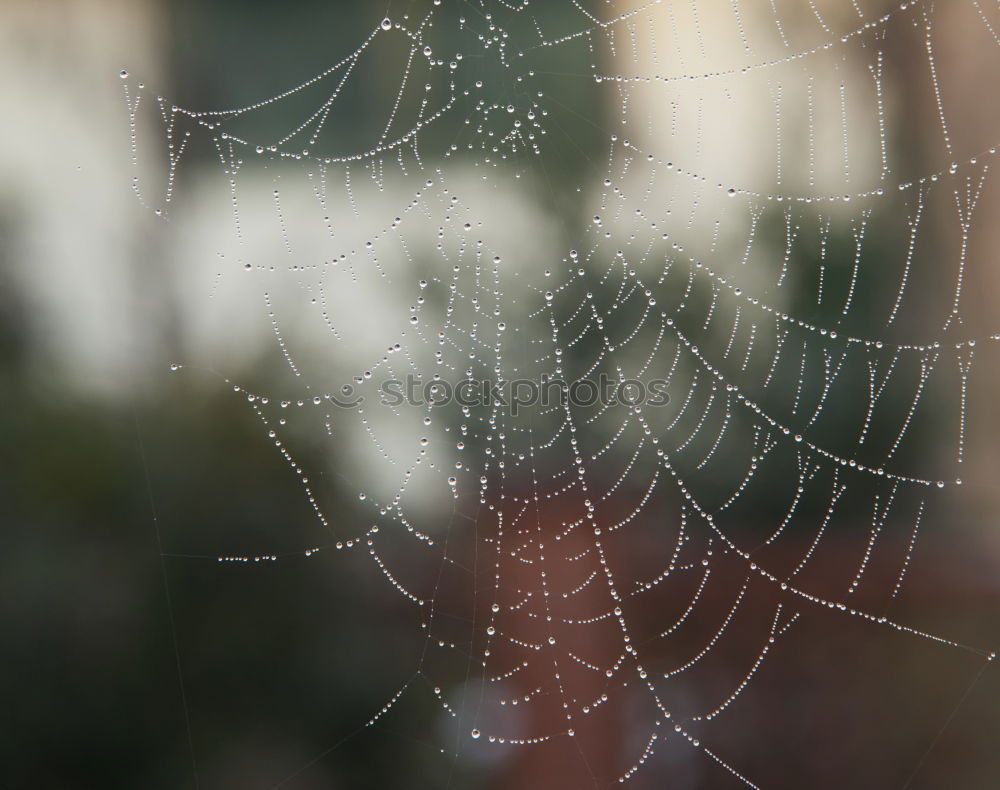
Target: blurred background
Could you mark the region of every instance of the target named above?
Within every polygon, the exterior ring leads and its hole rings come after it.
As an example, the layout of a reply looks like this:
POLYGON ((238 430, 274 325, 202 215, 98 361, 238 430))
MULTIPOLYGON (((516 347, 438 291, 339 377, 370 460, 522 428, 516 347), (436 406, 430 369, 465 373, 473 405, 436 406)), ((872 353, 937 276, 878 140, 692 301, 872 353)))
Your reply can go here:
MULTIPOLYGON (((243 105, 300 83, 352 50, 385 15, 384 4, 306 1, 284 4, 227 0, 7 0, 0 8, 0 81, 6 109, 0 160, 0 380, 5 384, 0 424, 8 459, 0 483, 0 577, 3 787, 16 788, 505 788, 536 786, 516 751, 451 760, 433 736, 434 707, 417 703, 358 733, 413 666, 410 617, 383 581, 323 555, 251 567, 224 566, 200 558, 315 544, 315 516, 298 483, 276 457, 252 411, 237 405, 223 377, 272 379, 274 342, 262 304, 249 316, 244 302, 215 290, 224 203, 209 182, 220 166, 212 150, 194 150, 180 168, 183 196, 166 222, 133 195, 129 119, 120 71, 171 101, 193 109, 243 105), (170 373, 176 360, 193 368, 189 376, 170 373)), ((712 748, 764 787, 990 788, 1000 773, 1000 680, 992 664, 887 630, 856 628, 822 612, 800 625, 716 735, 712 748)), ((618 61, 615 52, 567 46, 544 86, 558 97, 547 191, 528 184, 498 198, 496 210, 541 250, 562 249, 590 220, 585 194, 599 192, 609 136, 620 123, 622 96, 589 80, 595 56, 607 74, 697 69, 705 39, 732 27, 729 4, 705 3, 700 9, 655 10, 661 46, 618 61)), ((979 647, 1000 647, 996 397, 1000 384, 985 358, 969 408, 964 487, 929 510, 904 594, 891 605, 893 619, 979 647)), ((992 100, 1000 12, 985 1, 936 9, 933 41, 955 158, 965 159, 1000 138, 1000 105, 992 100)), ((906 18, 886 38, 885 108, 890 159, 919 174, 948 168, 928 75, 924 28, 906 18)), ((694 149, 737 182, 782 189, 782 173, 773 173, 773 108, 706 104, 697 111, 709 131, 684 122, 676 147, 694 149)), ((819 41, 875 18, 893 4, 865 3, 862 13, 831 3, 742 3, 742 20, 762 62, 794 50, 781 40, 819 41)), ((994 189, 978 206, 966 335, 996 333, 1000 280, 992 269, 1000 204, 994 189)), ((706 760, 668 749, 635 786, 697 788, 739 786, 706 760)), ((839 79, 867 78, 867 65, 844 58, 832 71, 805 70, 822 129, 847 122, 837 101, 839 79)), ((340 125, 350 126, 396 93, 399 74, 382 61, 340 105, 340 125)), ((584 27, 583 11, 610 19, 615 4, 552 1, 534 15, 543 31, 584 27)), ((957 227, 952 216, 927 224, 927 260, 954 258, 957 227)), ((830 567, 854 551, 867 525, 838 524, 826 547, 830 567)), ((853 138, 852 167, 862 173, 880 169, 880 137, 853 138)), ((815 178, 822 185, 841 174, 839 140, 819 145, 815 178)), ((671 104, 637 91, 631 111, 670 126, 671 104)), ((786 153, 783 188, 793 192, 807 180, 806 153, 786 153)), ((357 491, 330 473, 323 490, 334 511, 345 508, 357 491)), ((935 289, 930 279, 914 295, 928 313, 950 303, 949 285, 935 289)), ((890 225, 868 228, 868 245, 893 249, 906 240, 890 225)), ((939 435, 933 421, 917 426, 916 446, 933 462, 939 435)), ((940 322, 922 324, 919 310, 899 327, 900 337, 934 335, 940 322)), ((141 164, 143 179, 163 178, 163 160, 141 164)), ((802 554, 814 534, 790 537, 789 554, 802 554)), ((785 305, 811 296, 813 284, 804 280, 785 305)), ((389 15, 422 5, 392 0, 389 15)), ((881 299, 891 301, 898 282, 887 279, 881 299)), ((721 669, 737 679, 745 668, 736 661, 721 669)), ((884 539, 903 551, 908 534, 884 539)), ((694 631, 685 644, 704 643, 704 631, 694 631)), ((717 54, 734 45, 719 33, 717 54)))

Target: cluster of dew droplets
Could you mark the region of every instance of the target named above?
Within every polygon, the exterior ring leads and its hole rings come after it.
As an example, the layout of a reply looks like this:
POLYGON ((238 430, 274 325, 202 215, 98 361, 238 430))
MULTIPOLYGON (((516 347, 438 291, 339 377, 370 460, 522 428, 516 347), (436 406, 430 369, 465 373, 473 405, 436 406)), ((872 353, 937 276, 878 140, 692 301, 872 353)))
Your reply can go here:
MULTIPOLYGON (((772 3, 769 10, 786 54, 762 57, 742 11, 733 2, 731 24, 742 64, 718 69, 644 72, 638 40, 661 33, 657 1, 601 20, 575 5, 573 33, 551 35, 535 22, 537 39, 515 42, 503 17, 530 12, 534 3, 499 2, 495 13, 455 16, 437 0, 429 13, 385 16, 360 45, 328 70, 270 99, 226 111, 190 111, 159 102, 169 147, 166 203, 191 133, 178 124, 186 118, 213 137, 232 190, 237 237, 244 243, 236 197, 244 148, 269 168, 306 167, 332 245, 343 223, 362 219, 360 179, 370 179, 380 194, 393 167, 408 185, 407 202, 356 248, 337 248, 321 261, 298 261, 284 193, 275 187, 272 203, 288 267, 239 265, 255 276, 292 278, 338 343, 344 343, 326 295, 357 283, 372 267, 387 289, 405 281, 412 294, 395 335, 339 389, 277 398, 234 385, 302 487, 330 542, 300 552, 310 558, 327 547, 357 550, 418 615, 425 649, 417 670, 445 715, 478 744, 536 745, 580 733, 621 698, 642 699, 654 713, 636 756, 618 775, 623 783, 655 759, 659 743, 677 738, 748 787, 758 785, 710 747, 709 725, 739 703, 784 636, 812 612, 823 609, 993 660, 994 654, 871 612, 872 569, 888 533, 903 524, 907 537, 887 597, 901 594, 933 493, 947 484, 900 461, 930 391, 946 369, 957 375, 957 462, 965 462, 973 363, 986 343, 960 336, 962 289, 973 263, 973 222, 995 149, 960 155, 947 121, 933 42, 933 13, 919 2, 865 15, 839 34, 810 1, 822 41, 795 48, 791 28, 772 3), (545 149, 551 99, 533 85, 532 51, 574 46, 586 40, 594 85, 615 95, 627 134, 610 134, 596 190, 588 186, 573 249, 528 270, 508 263, 502 242, 483 242, 491 218, 451 192, 451 169, 470 166, 492 184, 519 177, 545 149), (878 324, 891 327, 906 311, 931 195, 944 188, 953 198, 959 226, 957 282, 942 329, 902 343, 897 334, 874 338, 857 319, 871 258, 872 217, 893 201, 905 201, 900 283, 878 324), (343 410, 339 401, 400 370, 413 373, 433 396, 443 391, 449 376, 509 378, 521 344, 564 397, 519 419, 499 404, 457 409, 453 421, 425 408, 416 440, 399 450, 369 404, 343 410), (361 153, 317 154, 322 126, 338 106, 340 86, 379 36, 396 37, 446 86, 440 105, 422 101, 417 118, 394 127, 406 91, 431 92, 405 72, 383 136, 361 153), (889 68, 879 44, 890 25, 910 20, 922 25, 948 165, 892 187, 887 137, 889 68), (763 74, 767 79, 766 115, 774 126, 776 189, 730 179, 704 155, 700 138, 687 161, 672 148, 681 112, 703 124, 702 100, 690 111, 690 89, 735 91, 763 74), (325 510, 318 486, 292 452, 288 422, 317 414, 334 442, 353 424, 397 488, 388 494, 354 488, 360 528, 325 510), (817 150, 815 61, 854 46, 870 51, 871 103, 882 167, 877 183, 862 182, 849 142, 851 85, 839 81, 834 107, 844 131, 833 151, 817 150), (471 649, 484 687, 496 686, 502 708, 556 705, 566 723, 554 731, 503 731, 483 708, 465 704, 453 679, 434 677, 437 657, 471 649), (448 545, 469 524, 477 525, 476 559, 494 568, 492 589, 480 593, 467 642, 445 635, 440 573, 461 567, 448 545), (323 108, 276 140, 248 141, 224 130, 226 123, 319 84, 335 86, 323 108), (810 574, 834 524, 849 505, 869 513, 867 529, 837 598, 812 592, 810 574), (723 649, 735 632, 750 634, 756 647, 722 696, 686 705, 677 690, 723 649), (808 192, 790 189, 791 130, 782 125, 795 95, 782 80, 805 65, 804 118, 808 118, 808 192), (600 371, 617 393, 656 379, 669 387, 666 403, 623 400, 581 405, 576 385, 600 371), (731 598, 698 649, 674 656, 672 647, 720 587, 731 598), (448 507, 428 529, 412 514, 408 498, 424 477, 447 492, 448 507), (614 547, 647 538, 652 524, 661 554, 652 574, 614 561, 614 547), (607 661, 563 644, 560 628, 601 635, 610 624, 616 658, 607 661), (483 80, 460 81, 472 63, 496 57, 516 91, 498 99, 483 80), (431 43, 433 26, 451 22, 473 33, 471 49, 442 58, 431 43), (783 498, 784 508, 762 538, 742 534, 741 523, 763 498, 783 498), (415 225, 440 220, 432 245, 435 274, 416 279, 415 225), (438 152, 427 148, 426 127, 461 111, 466 132, 438 152), (664 589, 676 590, 674 609, 647 639, 639 616, 664 589), (656 91, 673 111, 669 120, 635 117, 638 91, 656 91), (790 290, 801 277, 811 284, 810 306, 836 305, 833 317, 791 309, 790 290), (816 163, 832 156, 845 188, 817 193, 816 163), (415 581, 392 541, 417 557, 434 556, 436 573, 415 581), (834 275, 833 234, 850 248, 845 286, 834 275), (601 690, 584 697, 570 678, 580 668, 601 679, 601 690), (327 198, 340 179, 352 213, 334 217, 327 198), (790 565, 771 550, 805 534, 804 548, 790 565), (777 601, 762 621, 748 603, 769 595, 777 601), (519 677, 542 678, 525 693, 509 693, 519 677), (403 251, 401 271, 382 250, 397 242, 403 251), (515 302, 506 292, 516 276, 529 284, 515 302), (636 73, 606 73, 629 56, 636 73), (765 237, 772 226, 783 230, 776 249, 765 237), (511 566, 533 576, 520 588, 511 566), (518 630, 518 616, 543 627, 518 630)), ((295 380, 310 379, 285 332, 279 307, 265 287, 261 302, 278 350, 295 380)), ((388 698, 367 724, 388 716, 401 696, 421 692, 412 678, 388 698)), ((284 559, 271 552, 216 558, 235 567, 284 559)), ((135 153, 138 101, 123 70, 135 153)), ((701 56, 707 62, 703 22, 694 9, 701 56)))

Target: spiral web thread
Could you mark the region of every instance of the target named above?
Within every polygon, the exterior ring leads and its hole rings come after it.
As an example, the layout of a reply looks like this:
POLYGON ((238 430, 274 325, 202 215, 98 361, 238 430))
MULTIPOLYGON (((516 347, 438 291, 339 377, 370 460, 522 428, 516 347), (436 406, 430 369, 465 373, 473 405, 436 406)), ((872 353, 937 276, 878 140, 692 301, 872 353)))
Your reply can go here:
MULTIPOLYGON (((678 738, 743 785, 759 786, 712 746, 707 721, 723 719, 796 624, 824 610, 992 660, 991 652, 883 615, 901 591, 936 499, 961 482, 972 381, 999 335, 975 334, 965 306, 988 257, 977 243, 977 207, 988 198, 996 150, 987 142, 968 148, 950 128, 947 80, 935 52, 940 17, 966 15, 987 58, 998 59, 1000 12, 995 3, 807 4, 716 2, 602 3, 599 15, 567 0, 562 29, 545 29, 530 1, 394 4, 359 45, 327 70, 275 96, 244 106, 197 112, 150 97, 123 72, 136 166, 148 152, 140 118, 153 110, 166 133, 166 176, 149 190, 138 174, 132 185, 141 202, 169 221, 189 148, 208 140, 222 169, 229 232, 212 285, 213 296, 237 281, 250 309, 265 317, 284 370, 259 388, 230 381, 300 482, 325 536, 304 555, 342 551, 346 562, 366 563, 412 607, 419 650, 414 674, 375 711, 369 724, 382 720, 406 695, 430 695, 455 727, 443 751, 457 758, 475 742, 523 748, 580 734, 608 707, 626 695, 646 729, 615 779, 626 782, 652 760, 660 742, 678 738), (582 53, 591 73, 562 75, 594 86, 611 120, 577 117, 581 128, 596 129, 606 153, 597 183, 581 182, 575 198, 585 219, 545 240, 530 217, 500 205, 526 188, 546 189, 545 159, 577 134, 551 118, 562 97, 534 87, 540 76, 555 76, 563 52, 582 53), (603 372, 614 382, 666 380, 668 405, 548 403, 512 413, 497 403, 383 406, 378 382, 412 376, 434 394, 465 379, 578 381, 603 372), (398 89, 373 140, 352 149, 332 127, 353 78, 384 47, 403 53, 398 89), (925 71, 915 102, 940 125, 933 169, 910 173, 890 145, 901 40, 925 71), (739 631, 758 644, 741 674, 693 709, 679 693, 739 631), (323 476, 298 461, 297 443, 348 456, 352 504, 333 500, 323 476), (832 531, 863 523, 850 566, 812 571, 832 531), (674 650, 674 641, 709 598, 725 601, 696 652, 674 650), (954 243, 925 250, 922 240, 933 223, 954 243), (887 532, 902 533, 905 551, 881 550, 887 532), (790 555, 783 542, 804 535, 804 551, 790 555), (764 136, 740 129, 741 120, 764 125, 764 136), (459 48, 439 54, 444 29, 459 48), (365 398, 353 409, 334 405, 348 396, 365 398), (525 693, 516 675, 542 679, 525 693), (913 438, 933 434, 934 452, 913 438)), ((278 561, 304 552, 219 556, 220 564, 278 561)))

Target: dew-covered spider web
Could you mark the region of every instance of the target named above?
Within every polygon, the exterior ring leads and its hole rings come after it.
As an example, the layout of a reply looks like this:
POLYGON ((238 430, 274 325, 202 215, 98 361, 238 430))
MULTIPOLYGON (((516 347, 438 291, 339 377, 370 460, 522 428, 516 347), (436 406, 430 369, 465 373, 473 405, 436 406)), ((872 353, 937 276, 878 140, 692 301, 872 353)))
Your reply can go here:
MULTIPOLYGON (((221 575, 245 566, 330 558, 378 580, 349 605, 390 592, 405 611, 399 644, 410 671, 372 703, 368 729, 383 726, 409 704, 424 712, 427 727, 416 733, 447 763, 563 753, 589 786, 668 786, 665 753, 698 760, 704 787, 788 787, 778 771, 759 775, 726 752, 730 737, 757 738, 738 710, 800 631, 836 650, 885 631, 974 666, 995 655, 972 634, 893 617, 895 601, 906 595, 924 534, 948 528, 950 503, 972 488, 977 384, 996 363, 993 265, 996 149, 1000 125, 982 122, 970 95, 1000 75, 1000 7, 994 0, 901 2, 794 0, 469 0, 358 4, 365 32, 352 46, 327 53, 329 67, 281 90, 199 109, 171 103, 123 72, 138 200, 182 233, 183 256, 201 283, 184 294, 192 319, 224 339, 210 364, 238 408, 251 410, 276 459, 272 473, 297 477, 315 518, 278 545, 212 554, 221 575), (512 406, 498 397, 457 399, 461 382, 548 384, 557 396, 512 406), (587 399, 573 383, 598 380, 670 393, 668 401, 587 399), (978 57, 975 77, 941 54, 957 37, 978 57), (249 346, 264 348, 255 367, 244 364, 249 346), (387 387, 414 397, 386 399, 387 387)), ((178 358, 175 376, 204 375, 202 363, 178 358)), ((893 773, 902 787, 921 754, 893 773)), ((274 41, 265 61, 296 42, 274 41)))

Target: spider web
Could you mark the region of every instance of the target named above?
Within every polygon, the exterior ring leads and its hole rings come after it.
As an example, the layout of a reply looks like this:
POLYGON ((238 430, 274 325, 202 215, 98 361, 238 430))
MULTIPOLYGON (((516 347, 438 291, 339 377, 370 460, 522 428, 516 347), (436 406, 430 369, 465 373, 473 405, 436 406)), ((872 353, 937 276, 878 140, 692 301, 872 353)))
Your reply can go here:
POLYGON ((383 721, 410 697, 429 699, 451 724, 435 740, 451 760, 487 747, 522 750, 573 738, 595 786, 637 778, 665 744, 681 743, 721 772, 711 786, 760 786, 712 737, 785 641, 804 621, 832 616, 831 631, 853 620, 992 661, 991 649, 888 617, 940 499, 962 483, 973 384, 998 336, 976 319, 988 281, 978 208, 990 201, 993 129, 951 127, 947 87, 956 84, 937 55, 937 28, 961 16, 995 70, 1000 13, 994 3, 640 2, 539 4, 481 0, 468 3, 392 3, 357 46, 320 73, 273 96, 219 109, 191 110, 152 96, 123 72, 137 174, 144 156, 164 159, 162 181, 133 180, 136 196, 167 222, 184 215, 232 229, 216 249, 191 249, 197 266, 214 256, 200 320, 211 323, 213 306, 228 299, 275 351, 266 373, 226 380, 295 476, 314 511, 320 537, 306 548, 213 557, 220 564, 244 565, 340 552, 347 563, 364 564, 411 609, 416 650, 412 675, 374 704, 369 726, 383 721), (667 381, 670 404, 554 402, 512 410, 499 403, 383 405, 379 387, 408 377, 433 396, 466 381, 583 381, 603 374, 615 383, 667 381), (604 152, 566 195, 556 174, 573 167, 575 140, 588 134, 604 152), (208 151, 221 172, 184 207, 184 164, 208 151), (364 116, 344 115, 374 69, 399 69, 393 94, 365 98, 364 116), (628 715, 629 741, 621 755, 597 755, 607 723, 628 715), (934 138, 918 156, 904 118, 933 122, 934 138), (538 192, 574 206, 572 220, 529 207, 538 192), (823 556, 834 532, 849 534, 852 550, 830 562, 823 556), (144 113, 155 114, 167 138, 146 140, 144 113), (734 676, 719 657, 736 651, 743 670, 734 676), (590 63, 590 73, 566 73, 566 63, 590 63))

